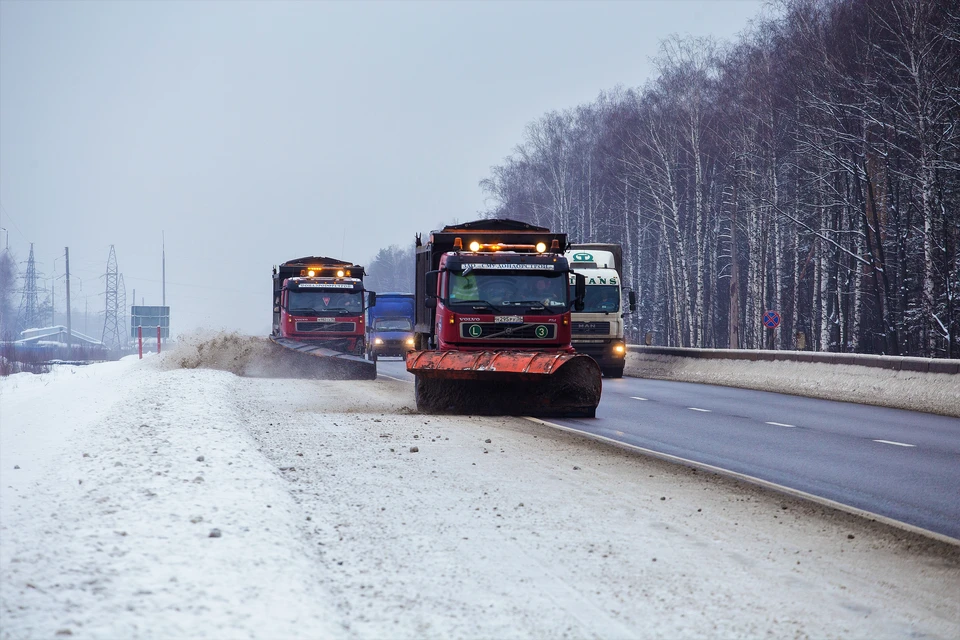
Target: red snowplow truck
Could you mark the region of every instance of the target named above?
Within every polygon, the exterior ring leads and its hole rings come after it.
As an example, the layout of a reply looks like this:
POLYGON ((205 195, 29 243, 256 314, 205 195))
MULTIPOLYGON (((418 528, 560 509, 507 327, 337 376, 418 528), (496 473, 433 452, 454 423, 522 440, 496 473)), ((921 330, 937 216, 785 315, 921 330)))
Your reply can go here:
MULTIPOLYGON (((376 364, 364 358, 365 346, 363 266, 325 257, 305 257, 285 262, 273 270, 273 325, 271 340, 285 350, 283 356, 292 368, 326 378, 376 379, 376 364)), ((367 306, 375 306, 376 292, 366 292, 367 306)))
POLYGON ((429 413, 447 412, 492 415, 572 416, 593 417, 601 396, 601 371, 593 358, 577 354, 571 346, 571 308, 582 307, 585 290, 584 276, 572 273, 563 252, 567 245, 566 235, 510 219, 490 219, 449 226, 431 233, 426 244, 416 237, 415 329, 416 351, 407 354, 407 368, 415 377, 415 393, 418 410, 429 413), (573 300, 567 282, 572 274, 575 280, 573 300))

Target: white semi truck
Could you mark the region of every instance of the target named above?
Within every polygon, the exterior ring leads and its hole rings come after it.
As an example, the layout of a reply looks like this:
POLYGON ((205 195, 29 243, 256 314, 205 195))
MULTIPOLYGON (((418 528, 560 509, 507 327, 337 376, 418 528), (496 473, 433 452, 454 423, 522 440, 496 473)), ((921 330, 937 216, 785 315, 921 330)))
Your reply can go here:
POLYGON ((573 272, 570 276, 570 287, 574 286, 574 273, 584 274, 586 281, 586 293, 583 311, 573 311, 571 315, 572 329, 572 344, 576 351, 590 356, 596 360, 605 378, 619 378, 623 375, 626 352, 623 315, 636 310, 635 292, 624 292, 622 285, 622 250, 619 244, 591 243, 570 245, 565 255, 573 272))

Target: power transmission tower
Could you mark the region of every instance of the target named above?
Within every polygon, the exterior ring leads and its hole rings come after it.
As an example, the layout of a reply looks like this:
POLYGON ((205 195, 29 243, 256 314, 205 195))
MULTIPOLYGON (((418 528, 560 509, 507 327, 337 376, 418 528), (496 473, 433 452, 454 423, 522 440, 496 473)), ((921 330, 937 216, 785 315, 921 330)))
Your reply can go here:
POLYGON ((115 254, 114 245, 111 245, 107 265, 107 270, 105 276, 106 283, 105 298, 105 314, 104 327, 101 340, 110 350, 120 350, 124 344, 122 327, 120 325, 120 318, 123 312, 119 305, 118 287, 119 283, 117 263, 115 254))
POLYGON ((37 293, 37 278, 34 254, 33 243, 31 243, 26 272, 24 279, 23 293, 19 310, 18 311, 18 328, 21 330, 40 327, 42 323, 39 314, 39 307, 37 293))

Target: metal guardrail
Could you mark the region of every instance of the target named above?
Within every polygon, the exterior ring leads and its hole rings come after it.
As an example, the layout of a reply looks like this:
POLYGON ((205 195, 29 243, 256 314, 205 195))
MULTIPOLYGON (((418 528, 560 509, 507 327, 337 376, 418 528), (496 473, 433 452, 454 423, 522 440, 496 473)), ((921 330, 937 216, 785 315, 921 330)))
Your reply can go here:
POLYGON ((796 351, 744 350, 720 349, 704 349, 634 345, 627 345, 628 351, 633 353, 691 358, 760 361, 788 361, 863 366, 905 371, 954 374, 960 374, 960 359, 925 358, 863 354, 796 351))

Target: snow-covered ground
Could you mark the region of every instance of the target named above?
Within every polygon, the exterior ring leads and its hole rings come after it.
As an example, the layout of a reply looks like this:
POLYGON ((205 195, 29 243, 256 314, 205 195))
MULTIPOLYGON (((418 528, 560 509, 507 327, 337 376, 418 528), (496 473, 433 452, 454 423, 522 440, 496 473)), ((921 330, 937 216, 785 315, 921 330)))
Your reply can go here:
POLYGON ((256 371, 257 342, 236 337, 214 343, 185 342, 176 353, 84 367, 61 366, 46 375, 19 374, 0 380, 0 638, 604 638, 775 637, 845 638, 960 637, 960 548, 692 469, 646 458, 518 418, 439 417, 416 414, 410 384, 388 379, 356 382, 240 377, 234 371, 256 371))
POLYGON ((769 391, 831 400, 853 402, 960 417, 960 375, 893 370, 862 366, 782 361, 759 361, 687 358, 630 352, 627 356, 625 375, 666 380, 712 384, 769 391))

